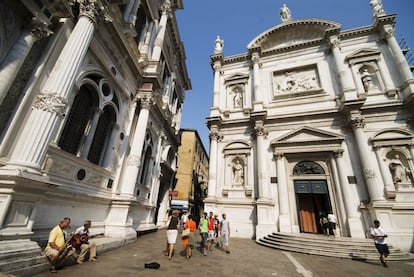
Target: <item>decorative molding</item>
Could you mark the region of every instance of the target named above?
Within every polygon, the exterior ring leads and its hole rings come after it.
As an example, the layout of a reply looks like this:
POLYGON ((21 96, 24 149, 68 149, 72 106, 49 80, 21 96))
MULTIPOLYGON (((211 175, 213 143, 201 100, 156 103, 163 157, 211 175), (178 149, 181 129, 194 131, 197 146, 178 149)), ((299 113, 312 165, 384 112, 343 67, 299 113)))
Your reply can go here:
POLYGON ((52 113, 56 113, 58 115, 63 117, 66 109, 67 100, 65 98, 52 94, 41 93, 38 96, 35 100, 32 106, 35 109, 52 113))
POLYGON ((138 155, 134 154, 133 154, 129 156, 127 162, 127 166, 133 166, 138 167, 140 163, 140 159, 138 155))
POLYGON ((32 30, 31 31, 32 34, 36 40, 39 40, 52 34, 54 33, 49 29, 47 27, 49 26, 44 22, 35 17, 33 17, 31 23, 32 30))

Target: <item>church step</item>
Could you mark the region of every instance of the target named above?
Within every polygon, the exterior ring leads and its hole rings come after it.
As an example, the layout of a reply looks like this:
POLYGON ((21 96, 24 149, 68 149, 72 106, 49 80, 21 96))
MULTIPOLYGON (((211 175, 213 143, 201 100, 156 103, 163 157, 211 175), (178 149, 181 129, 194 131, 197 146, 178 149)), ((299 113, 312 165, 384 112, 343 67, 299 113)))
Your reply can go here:
MULTIPOLYGON (((321 236, 319 235, 305 234, 297 235, 277 233, 273 233, 256 241, 259 244, 264 246, 287 251, 316 255, 343 258, 366 260, 378 260, 378 253, 374 245, 372 240, 364 239, 358 239, 321 236)), ((403 253, 398 249, 389 246, 390 250, 390 256, 387 258, 392 261, 403 260, 414 260, 414 255, 410 253, 403 253)))

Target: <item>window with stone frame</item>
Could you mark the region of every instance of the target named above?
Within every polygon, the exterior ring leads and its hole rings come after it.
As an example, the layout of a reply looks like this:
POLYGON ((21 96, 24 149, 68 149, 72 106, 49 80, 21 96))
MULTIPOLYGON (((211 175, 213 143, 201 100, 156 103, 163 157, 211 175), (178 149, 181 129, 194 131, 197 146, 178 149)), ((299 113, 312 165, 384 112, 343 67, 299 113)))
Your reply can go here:
POLYGON ((118 100, 115 93, 107 81, 100 76, 94 75, 89 75, 83 80, 83 84, 80 88, 72 103, 59 139, 58 145, 62 150, 86 160, 97 165, 102 166, 107 149, 111 149, 109 142, 116 124, 118 105, 118 100))
POLYGON ((139 180, 141 185, 149 186, 151 178, 150 179, 150 174, 153 164, 153 140, 150 134, 148 132, 146 135, 143 151, 143 153, 141 165, 141 171, 139 180))

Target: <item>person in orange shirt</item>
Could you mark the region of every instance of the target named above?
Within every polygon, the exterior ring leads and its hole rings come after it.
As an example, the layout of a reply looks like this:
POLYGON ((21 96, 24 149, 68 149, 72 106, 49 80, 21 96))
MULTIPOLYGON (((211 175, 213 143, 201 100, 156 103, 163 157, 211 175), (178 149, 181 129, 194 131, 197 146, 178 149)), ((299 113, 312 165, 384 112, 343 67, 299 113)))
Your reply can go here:
POLYGON ((187 228, 190 229, 190 232, 188 236, 182 237, 182 242, 183 246, 186 250, 186 259, 191 258, 192 254, 192 249, 194 248, 195 244, 195 238, 194 233, 197 229, 196 223, 193 219, 192 215, 188 215, 188 219, 184 226, 186 230, 187 228))

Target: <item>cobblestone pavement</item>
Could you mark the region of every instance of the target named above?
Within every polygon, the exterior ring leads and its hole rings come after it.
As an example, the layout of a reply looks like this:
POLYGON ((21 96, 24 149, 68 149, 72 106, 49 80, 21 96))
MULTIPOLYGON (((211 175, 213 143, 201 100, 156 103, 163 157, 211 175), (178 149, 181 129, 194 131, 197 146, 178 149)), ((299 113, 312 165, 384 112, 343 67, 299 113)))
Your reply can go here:
POLYGON ((237 276, 256 277, 318 276, 350 276, 354 277, 361 276, 373 276, 377 277, 388 276, 408 277, 414 276, 414 261, 406 262, 389 262, 389 268, 382 267, 379 262, 365 262, 352 260, 315 256, 277 250, 258 245, 252 240, 248 239, 230 238, 230 255, 215 249, 206 256, 202 255, 199 249, 194 250, 193 257, 186 259, 182 249, 181 240, 177 240, 175 255, 170 261, 162 252, 164 250, 166 241, 165 230, 160 231, 139 237, 137 241, 126 246, 98 255, 98 262, 86 262, 82 265, 76 265, 65 267, 54 274, 47 272, 35 275, 35 277, 52 276, 59 276, 118 277, 141 276, 162 277, 190 277, 194 276, 203 277, 233 277, 237 276), (144 269, 144 263, 156 262, 161 265, 159 269, 144 269))

